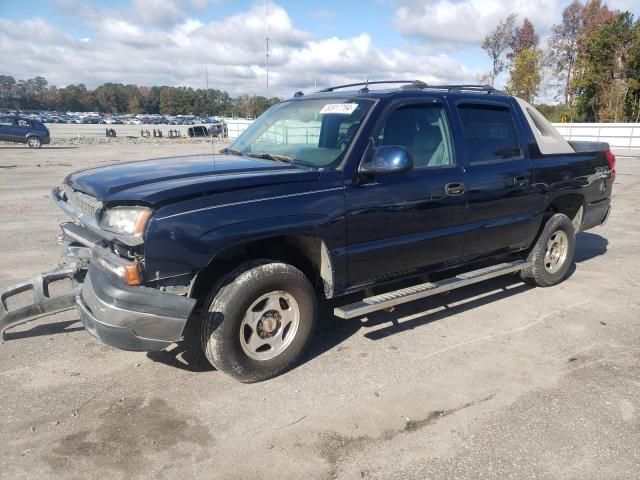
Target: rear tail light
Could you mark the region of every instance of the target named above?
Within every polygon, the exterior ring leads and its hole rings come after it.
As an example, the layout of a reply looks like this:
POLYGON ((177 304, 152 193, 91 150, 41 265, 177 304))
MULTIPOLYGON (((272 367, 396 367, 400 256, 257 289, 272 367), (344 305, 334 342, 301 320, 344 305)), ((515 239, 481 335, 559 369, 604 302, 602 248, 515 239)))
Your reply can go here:
POLYGON ((616 173, 615 169, 616 159, 614 155, 611 151, 612 150, 606 150, 605 155, 609 164, 611 175, 611 179, 612 183, 615 182, 616 173))

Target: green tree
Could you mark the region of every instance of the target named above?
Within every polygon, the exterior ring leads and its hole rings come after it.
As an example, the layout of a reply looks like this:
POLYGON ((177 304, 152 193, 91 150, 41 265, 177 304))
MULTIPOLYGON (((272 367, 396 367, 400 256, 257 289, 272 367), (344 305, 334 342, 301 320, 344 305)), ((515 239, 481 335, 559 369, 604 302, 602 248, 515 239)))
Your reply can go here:
POLYGON ((634 30, 633 40, 625 60, 625 73, 627 78, 628 90, 626 101, 626 116, 628 121, 640 122, 640 17, 636 22, 634 30))
POLYGON ((176 112, 176 106, 173 93, 174 90, 170 87, 163 86, 160 90, 159 101, 159 110, 161 114, 170 115, 174 115, 176 112))
POLYGON ((140 87, 140 90, 143 100, 144 109, 145 113, 154 114, 160 113, 160 96, 162 88, 158 86, 154 86, 150 88, 148 87, 140 87))
POLYGON ((14 108, 13 98, 13 94, 16 83, 14 76, 0 75, 0 108, 14 108))
POLYGON ((88 105, 93 104, 93 98, 87 90, 84 84, 73 85, 73 84, 65 87, 59 90, 60 98, 60 109, 66 111, 89 111, 88 105))
POLYGON ((535 49, 524 48, 518 53, 513 62, 513 66, 510 72, 510 78, 506 89, 508 93, 514 95, 532 103, 539 92, 541 80, 542 51, 535 49))
POLYGON ((625 62, 634 42, 633 16, 628 12, 623 12, 614 17, 612 21, 606 23, 591 36, 586 38, 577 60, 578 72, 575 78, 575 87, 577 95, 577 106, 579 113, 589 120, 602 121, 622 121, 626 119, 625 112, 625 105, 630 86, 627 78, 625 62))
POLYGON ((549 63, 554 74, 559 77, 562 87, 565 105, 570 106, 571 90, 571 85, 573 78, 575 63, 578 53, 580 36, 583 30, 583 16, 584 6, 577 0, 575 0, 563 10, 561 23, 552 27, 552 35, 549 41, 549 63))
POLYGON ((597 33, 604 24, 613 20, 615 14, 599 0, 590 0, 584 4, 579 0, 575 0, 563 10, 561 23, 552 27, 552 34, 549 40, 547 59, 553 73, 559 80, 561 92, 566 106, 572 109, 575 86, 574 78, 581 73, 582 65, 577 59, 583 49, 585 41, 597 33))
POLYGON ((513 38, 515 23, 517 18, 517 14, 511 14, 499 23, 496 28, 485 37, 482 44, 482 48, 486 51, 491 60, 492 64, 490 75, 492 85, 494 84, 497 76, 506 69, 507 65, 503 58, 504 55, 510 47, 513 38))
POLYGON ((42 109, 47 108, 48 103, 47 93, 48 95, 48 81, 44 77, 40 76, 36 76, 35 78, 29 81, 31 85, 33 94, 37 107, 42 109))

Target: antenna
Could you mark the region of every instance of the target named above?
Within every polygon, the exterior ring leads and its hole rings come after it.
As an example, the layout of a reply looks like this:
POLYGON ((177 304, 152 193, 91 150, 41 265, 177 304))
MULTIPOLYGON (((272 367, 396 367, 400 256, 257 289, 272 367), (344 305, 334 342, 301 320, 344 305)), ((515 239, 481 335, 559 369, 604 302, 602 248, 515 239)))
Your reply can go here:
POLYGON ((369 83, 369 78, 367 75, 366 80, 364 85, 366 85, 358 91, 361 93, 368 93, 369 91, 368 87, 369 83))
POLYGON ((267 98, 269 95, 269 70, 270 52, 270 48, 269 44, 270 40, 269 21, 269 0, 266 0, 266 34, 265 38, 266 42, 266 88, 267 98))

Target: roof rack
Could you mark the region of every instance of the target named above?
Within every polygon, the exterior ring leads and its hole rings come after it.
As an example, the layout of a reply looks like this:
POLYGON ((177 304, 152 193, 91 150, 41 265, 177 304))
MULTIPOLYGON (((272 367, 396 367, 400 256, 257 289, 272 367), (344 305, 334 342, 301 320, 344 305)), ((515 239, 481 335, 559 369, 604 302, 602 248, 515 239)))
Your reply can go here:
POLYGON ((460 85, 448 85, 434 86, 430 86, 430 88, 439 88, 448 90, 449 92, 466 91, 475 91, 486 92, 489 94, 503 94, 505 93, 497 89, 490 85, 470 84, 462 84, 460 85))
POLYGON ((411 85, 415 88, 426 88, 427 84, 419 80, 387 80, 385 81, 370 81, 348 84, 330 87, 325 88, 318 91, 320 93, 333 92, 334 90, 352 87, 361 86, 365 86, 359 91, 362 93, 368 93, 368 85, 381 84, 402 84, 411 85))
POLYGON ((352 87, 363 86, 359 91, 361 93, 369 93, 368 86, 378 84, 404 84, 399 88, 405 90, 426 89, 445 90, 449 92, 460 92, 464 91, 485 92, 488 94, 505 94, 491 85, 471 84, 449 85, 429 85, 422 81, 418 80, 387 80, 385 81, 369 81, 342 85, 329 87, 319 90, 318 93, 332 92, 338 89, 348 88, 352 87))

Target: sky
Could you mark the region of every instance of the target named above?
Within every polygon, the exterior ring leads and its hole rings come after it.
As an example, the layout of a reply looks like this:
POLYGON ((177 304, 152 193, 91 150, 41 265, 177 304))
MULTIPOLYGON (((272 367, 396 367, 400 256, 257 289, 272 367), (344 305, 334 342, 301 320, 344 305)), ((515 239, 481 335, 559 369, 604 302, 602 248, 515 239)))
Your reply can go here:
MULTIPOLYGON (((242 93, 288 97, 298 90, 309 91, 327 86, 366 80, 397 79, 420 79, 431 84, 454 83, 475 83, 479 75, 490 70, 489 59, 480 47, 483 37, 494 28, 500 19, 513 12, 530 19, 544 42, 554 23, 558 23, 569 0, 327 0, 313 2, 298 0, 265 1, 219 0, 0 0, 0 73, 23 79, 43 76, 58 87, 80 82, 92 88, 104 82, 205 87, 207 75, 209 86, 237 95, 242 93), (269 81, 267 85, 265 36, 270 38, 269 81)), ((637 19, 640 14, 640 0, 605 0, 609 8, 632 11, 637 19)), ((502 75, 497 86, 506 80, 502 75)))

